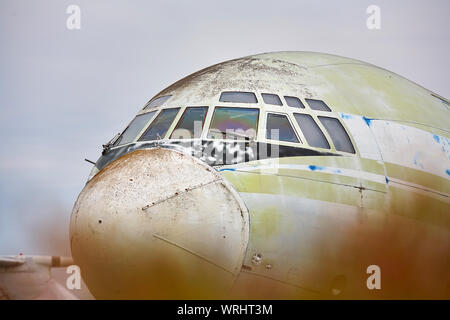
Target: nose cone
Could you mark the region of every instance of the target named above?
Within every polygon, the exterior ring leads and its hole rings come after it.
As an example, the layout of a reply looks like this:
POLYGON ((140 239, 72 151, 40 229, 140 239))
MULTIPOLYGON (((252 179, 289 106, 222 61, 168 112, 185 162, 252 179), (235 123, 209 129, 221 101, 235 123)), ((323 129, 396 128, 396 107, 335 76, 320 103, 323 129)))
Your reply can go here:
POLYGON ((241 268, 248 240, 248 212, 236 191, 225 181, 220 173, 193 157, 169 149, 156 148, 148 150, 138 150, 123 156, 110 164, 89 181, 78 197, 72 213, 70 229, 71 248, 75 263, 80 266, 82 275, 94 297, 110 299, 183 298, 219 298, 230 288, 235 277, 241 268))

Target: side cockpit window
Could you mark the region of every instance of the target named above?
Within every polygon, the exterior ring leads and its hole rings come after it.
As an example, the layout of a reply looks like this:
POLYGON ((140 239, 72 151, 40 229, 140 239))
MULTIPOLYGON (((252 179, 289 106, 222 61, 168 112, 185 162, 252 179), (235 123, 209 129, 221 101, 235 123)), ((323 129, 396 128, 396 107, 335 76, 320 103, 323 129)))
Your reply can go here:
POLYGON ((298 143, 299 141, 286 115, 271 113, 270 112, 267 116, 266 134, 266 138, 272 140, 276 140, 281 141, 298 143))
POLYGON ((331 110, 324 101, 320 100, 312 99, 308 99, 307 97, 306 101, 310 107, 310 108, 314 110, 321 111, 331 112, 331 110))
POLYGON ((319 116, 319 119, 325 128, 328 132, 335 146, 336 150, 351 153, 355 153, 355 150, 350 139, 350 138, 342 125, 339 120, 335 118, 319 116))
POLYGON ((147 113, 136 116, 122 133, 118 139, 115 143, 114 146, 122 145, 133 142, 139 134, 147 124, 153 117, 156 111, 152 111, 147 113))
POLYGON ((255 108, 243 108, 221 107, 216 107, 213 115, 207 137, 213 139, 254 139, 256 138, 257 129, 259 114, 259 110, 255 108))
POLYGON ((177 126, 169 138, 173 139, 183 139, 200 138, 202 132, 203 126, 207 111, 207 107, 187 107, 181 118, 178 123, 177 126))
POLYGON ((165 96, 159 97, 150 101, 144 108, 145 109, 150 109, 150 108, 162 106, 167 100, 171 98, 171 96, 169 95, 167 96, 165 96))
POLYGON ((325 136, 319 127, 314 120, 310 114, 304 114, 294 113, 294 117, 296 120, 306 140, 310 146, 319 148, 330 149, 329 144, 325 136))
POLYGON ((305 107, 299 98, 290 96, 284 96, 286 102, 288 106, 296 108, 300 108, 304 109, 305 107))
POLYGON ((247 92, 232 91, 228 92, 222 92, 219 101, 221 102, 242 103, 257 103, 258 101, 255 94, 252 92, 247 92))
POLYGON ((181 108, 172 108, 170 109, 165 109, 160 112, 156 118, 151 124, 146 131, 139 140, 140 141, 156 140, 163 139, 172 123, 181 108))
POLYGON ((282 103, 278 95, 274 94, 263 93, 261 94, 264 101, 264 103, 273 105, 277 105, 282 106, 282 103))

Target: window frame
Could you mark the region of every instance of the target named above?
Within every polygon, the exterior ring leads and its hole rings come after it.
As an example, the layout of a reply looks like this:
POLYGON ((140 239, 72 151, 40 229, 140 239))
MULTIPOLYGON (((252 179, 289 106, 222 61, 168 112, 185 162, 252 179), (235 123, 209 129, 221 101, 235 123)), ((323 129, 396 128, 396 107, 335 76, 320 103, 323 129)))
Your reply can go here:
POLYGON ((300 97, 299 97, 292 95, 283 95, 284 102, 286 103, 286 107, 292 108, 294 110, 303 110, 303 111, 307 109, 306 105, 305 104, 300 97), (293 98, 298 99, 303 107, 297 107, 289 105, 286 98, 293 98))
POLYGON ((262 100, 262 102, 266 105, 281 107, 285 106, 284 105, 282 100, 278 94, 272 93, 263 92, 261 93, 260 93, 262 100), (264 95, 275 96, 277 97, 280 103, 281 104, 277 104, 267 103, 264 98, 264 95))
POLYGON ((330 114, 326 115, 319 114, 321 115, 317 115, 317 119, 324 129, 324 132, 328 135, 329 139, 333 146, 333 151, 340 154, 349 155, 355 155, 355 156, 359 155, 355 142, 353 140, 352 135, 350 135, 348 129, 340 118, 335 116, 331 116, 330 114), (335 119, 339 122, 344 130, 345 134, 346 134, 350 141, 351 146, 352 146, 354 151, 353 153, 345 151, 339 150, 337 150, 331 134, 329 133, 327 129, 319 118, 320 117, 335 119))
MULTIPOLYGON (((205 125, 203 131, 202 139, 207 140, 220 140, 218 139, 208 138, 208 134, 211 128, 215 112, 217 108, 223 108, 246 109, 254 109, 258 111, 258 114, 256 124, 256 132, 253 141, 259 141, 260 128, 261 118, 262 111, 260 106, 249 106, 243 105, 245 106, 239 105, 234 106, 232 105, 221 105, 220 104, 211 107, 205 119, 205 125)), ((221 139, 224 141, 249 141, 247 140, 239 140, 221 139)))
POLYGON ((125 146, 134 143, 136 143, 140 137, 147 128, 153 121, 158 114, 159 114, 159 110, 152 110, 148 109, 150 110, 146 110, 146 112, 140 112, 137 114, 135 116, 128 124, 120 133, 120 137, 126 131, 134 120, 139 116, 145 115, 145 114, 154 112, 154 114, 143 127, 141 130, 134 139, 134 140, 125 144, 122 144, 114 145, 110 148, 111 150, 117 148, 125 146))
MULTIPOLYGON (((261 91, 251 92, 256 96, 257 103, 216 102, 212 105, 205 104, 163 107, 163 106, 154 107, 140 110, 121 132, 122 135, 126 131, 134 119, 138 116, 148 113, 155 112, 153 116, 146 124, 137 135, 134 140, 126 144, 122 144, 110 147, 113 149, 119 148, 133 143, 144 142, 154 140, 140 140, 148 129, 164 110, 175 109, 179 109, 177 114, 174 118, 162 140, 181 140, 179 139, 171 139, 171 135, 179 126, 186 113, 188 108, 206 108, 205 116, 202 123, 202 133, 200 137, 191 139, 212 140, 218 140, 208 138, 216 108, 249 109, 255 109, 258 113, 256 120, 256 132, 252 141, 265 142, 271 142, 298 147, 300 145, 313 149, 331 152, 348 156, 358 156, 359 152, 352 135, 345 123, 335 111, 325 111, 312 109, 304 99, 296 96, 283 93, 272 93, 279 97, 286 109, 281 110, 279 105, 265 104, 261 91), (289 124, 299 142, 292 142, 269 139, 267 137, 267 123, 269 114, 276 114, 284 116, 288 118, 289 124), (297 122, 295 118, 295 114, 303 114, 311 116, 318 127, 321 131, 330 147, 329 149, 311 146, 304 135, 302 129, 297 122), (351 153, 337 150, 331 136, 320 120, 319 116, 330 118, 337 119, 343 128, 350 141, 355 153, 351 153), (305 108, 292 107, 287 104, 285 96, 298 98, 305 108)), ((222 92, 249 92, 247 91, 229 91, 222 92)), ((327 105, 325 101, 321 100, 327 105)))
POLYGON ((171 99, 173 95, 162 95, 164 96, 159 96, 148 101, 142 109, 143 110, 150 110, 161 107, 169 100, 171 99), (150 108, 150 104, 155 101, 162 98, 166 98, 162 103, 162 104, 155 106, 151 106, 150 108))
POLYGON ((157 113, 156 116, 154 116, 152 120, 147 126, 136 141, 137 142, 138 142, 159 141, 168 139, 168 134, 170 133, 171 134, 173 130, 172 128, 174 124, 175 123, 179 121, 180 110, 184 107, 169 107, 167 108, 157 107, 160 108, 157 113), (141 140, 141 139, 154 121, 155 121, 164 110, 168 110, 170 109, 179 109, 177 114, 175 116, 163 137, 160 138, 162 139, 154 140, 141 140))
POLYGON ((264 110, 265 113, 264 118, 264 122, 263 126, 264 130, 264 140, 268 142, 271 141, 275 142, 280 143, 295 145, 304 144, 302 137, 298 134, 298 131, 294 125, 291 118, 291 114, 285 112, 281 112, 268 110, 264 110), (286 116, 292 129, 293 129, 294 133, 297 138, 298 141, 296 142, 280 140, 267 139, 267 124, 268 116, 271 112, 271 114, 276 114, 286 116))
POLYGON ((221 91, 218 99, 218 103, 226 103, 241 104, 245 104, 252 105, 259 104, 261 103, 258 98, 256 92, 248 91, 241 91, 231 90, 227 90, 225 91, 221 91), (222 95, 225 93, 243 93, 252 94, 256 101, 252 102, 232 101, 222 101, 222 95))
POLYGON ((323 100, 322 99, 310 98, 304 98, 305 101, 308 106, 309 109, 314 111, 315 112, 324 112, 329 114, 334 112, 333 111, 329 105, 323 100), (329 110, 324 110, 316 109, 312 108, 308 101, 308 100, 317 101, 319 101, 323 103, 329 110))
MULTIPOLYGON (((299 133, 300 131, 302 135, 305 140, 304 144, 309 148, 311 148, 321 150, 327 150, 328 152, 335 151, 334 146, 334 145, 331 140, 331 137, 328 136, 328 132, 319 120, 316 114, 307 111, 305 112, 293 112, 292 114, 294 121, 295 119, 295 125, 298 126, 299 133), (301 127, 295 118, 295 114, 302 114, 310 116, 314 122, 325 138, 329 146, 329 148, 325 148, 313 146, 309 143, 301 127)), ((305 111, 305 109, 298 109, 301 110, 305 111)))
POLYGON ((202 105, 204 106, 185 106, 183 111, 179 117, 174 119, 176 123, 175 127, 171 130, 170 129, 170 134, 168 135, 168 139, 173 140, 183 140, 181 141, 196 139, 202 139, 204 134, 205 129, 205 125, 208 117, 210 107, 208 106, 202 105), (200 137, 196 138, 194 137, 190 139, 171 138, 172 135, 179 126, 187 110, 193 108, 206 108, 205 114, 202 123, 202 131, 200 135, 200 137))

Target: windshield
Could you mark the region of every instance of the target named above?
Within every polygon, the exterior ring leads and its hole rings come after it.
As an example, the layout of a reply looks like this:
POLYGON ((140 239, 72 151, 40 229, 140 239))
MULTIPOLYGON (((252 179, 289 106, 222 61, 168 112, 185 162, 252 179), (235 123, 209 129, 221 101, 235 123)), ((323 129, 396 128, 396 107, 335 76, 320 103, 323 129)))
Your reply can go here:
POLYGON ((154 111, 147 113, 136 116, 128 126, 123 132, 114 145, 115 146, 126 144, 134 141, 139 134, 142 130, 153 117, 155 113, 155 111, 154 111))
POLYGON ((255 108, 240 108, 220 107, 216 107, 213 116, 208 134, 208 138, 217 139, 224 139, 225 134, 229 132, 234 137, 240 139, 255 139, 256 137, 259 110, 255 108))
POLYGON ((277 114, 269 113, 267 117, 267 124, 266 137, 267 139, 283 141, 290 142, 298 143, 299 141, 286 115, 277 114))
POLYGON ((150 140, 156 140, 163 139, 172 123, 178 112, 181 108, 173 108, 167 109, 162 110, 146 131, 139 140, 141 141, 150 140))
POLYGON ((202 131, 205 118, 207 110, 207 107, 187 107, 183 115, 176 128, 171 135, 170 139, 183 139, 200 138, 202 131))

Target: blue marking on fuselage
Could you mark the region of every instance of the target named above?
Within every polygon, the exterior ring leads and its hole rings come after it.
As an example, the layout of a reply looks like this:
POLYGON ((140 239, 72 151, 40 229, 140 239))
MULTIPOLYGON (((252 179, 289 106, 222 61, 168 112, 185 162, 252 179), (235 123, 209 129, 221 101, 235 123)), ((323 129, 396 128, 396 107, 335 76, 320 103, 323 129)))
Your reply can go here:
POLYGON ((350 119, 354 117, 350 114, 341 114, 341 118, 344 119, 350 119))
POLYGON ((336 174, 340 174, 343 172, 339 169, 337 169, 327 168, 323 166, 309 165, 308 168, 312 171, 320 171, 329 170, 336 174))
POLYGON ((219 170, 220 172, 225 171, 235 171, 235 169, 233 168, 224 168, 219 170))
POLYGON ((447 169, 446 172, 447 175, 450 176, 450 169, 447 169))
POLYGON ((423 165, 419 160, 419 154, 416 152, 414 156, 413 161, 414 165, 415 165, 421 168, 422 169, 424 169, 423 165))
POLYGON ((311 171, 322 170, 325 168, 321 166, 312 165, 310 165, 308 166, 311 171))
POLYGON ((366 123, 369 127, 370 127, 372 119, 368 118, 364 116, 362 118, 366 123))
POLYGON ((440 137, 438 135, 434 134, 433 135, 434 140, 438 143, 440 143, 440 137))

